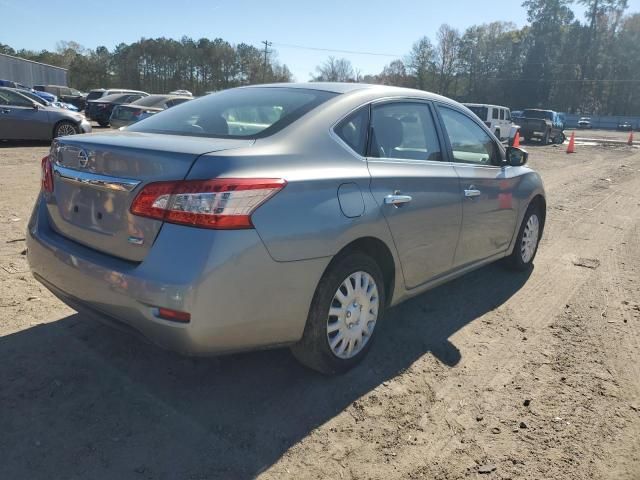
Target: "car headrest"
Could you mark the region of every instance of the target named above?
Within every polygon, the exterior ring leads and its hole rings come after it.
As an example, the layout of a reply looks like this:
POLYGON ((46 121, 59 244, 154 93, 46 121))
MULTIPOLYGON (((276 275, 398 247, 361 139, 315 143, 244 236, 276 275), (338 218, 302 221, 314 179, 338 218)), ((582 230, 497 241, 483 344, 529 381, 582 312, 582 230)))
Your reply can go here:
POLYGON ((203 129, 205 133, 217 135, 229 135, 229 129, 228 124, 224 117, 217 115, 213 115, 211 116, 202 117, 198 120, 197 124, 203 129))
POLYGON ((401 145, 403 140, 403 128, 402 123, 398 118, 387 116, 382 116, 374 119, 374 131, 377 144, 385 149, 387 155, 390 155, 388 151, 401 145))

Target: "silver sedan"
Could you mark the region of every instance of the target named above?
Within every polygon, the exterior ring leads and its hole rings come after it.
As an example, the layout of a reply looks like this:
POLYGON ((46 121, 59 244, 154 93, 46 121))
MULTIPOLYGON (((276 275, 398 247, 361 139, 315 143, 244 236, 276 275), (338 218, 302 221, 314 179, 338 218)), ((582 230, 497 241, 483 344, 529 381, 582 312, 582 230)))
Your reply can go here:
POLYGON ((530 269, 544 227, 546 207, 544 189, 539 175, 526 166, 527 152, 502 145, 473 113, 453 100, 420 91, 382 86, 313 83, 270 85, 232 89, 187 102, 130 126, 126 131, 65 137, 55 141, 43 164, 42 188, 28 227, 28 258, 35 277, 73 308, 140 333, 160 345, 192 356, 288 345, 302 363, 327 374, 345 371, 361 361, 372 345, 386 309, 428 289, 501 258, 512 269, 530 269))
POLYGON ((91 125, 82 114, 41 102, 35 100, 15 89, 0 87, 0 140, 50 140, 57 137, 91 132, 91 125))

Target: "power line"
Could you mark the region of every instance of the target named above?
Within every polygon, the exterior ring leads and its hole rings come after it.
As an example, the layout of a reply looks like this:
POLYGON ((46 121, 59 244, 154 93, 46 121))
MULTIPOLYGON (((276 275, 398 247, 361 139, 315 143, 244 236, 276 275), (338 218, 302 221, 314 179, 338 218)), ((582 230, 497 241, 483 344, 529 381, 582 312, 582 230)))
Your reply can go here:
POLYGON ((281 47, 307 50, 334 53, 352 54, 359 55, 381 56, 395 58, 402 57, 405 55, 387 53, 364 51, 359 51, 338 49, 334 49, 315 47, 292 44, 280 43, 273 43, 273 45, 281 47))

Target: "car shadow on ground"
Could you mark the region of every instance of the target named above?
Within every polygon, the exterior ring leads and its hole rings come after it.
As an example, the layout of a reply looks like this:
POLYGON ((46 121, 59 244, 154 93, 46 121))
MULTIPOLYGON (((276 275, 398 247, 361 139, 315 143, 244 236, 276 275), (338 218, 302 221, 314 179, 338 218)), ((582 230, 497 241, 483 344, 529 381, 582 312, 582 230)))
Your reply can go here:
POLYGON ((33 140, 26 140, 22 141, 14 140, 0 140, 0 148, 6 148, 29 147, 46 147, 51 145, 51 141, 33 140))
POLYGON ((55 478, 252 478, 276 462, 288 449, 362 396, 403 371, 423 355, 431 353, 444 364, 454 369, 462 354, 448 339, 461 328, 507 301, 525 284, 531 272, 514 273, 492 264, 459 279, 414 298, 389 311, 370 356, 359 367, 340 377, 324 377, 299 366, 286 349, 258 352, 215 358, 187 358, 160 350, 133 337, 77 314, 49 324, 43 324, 0 338, 0 456, 6 478, 46 478, 55 471, 55 478))

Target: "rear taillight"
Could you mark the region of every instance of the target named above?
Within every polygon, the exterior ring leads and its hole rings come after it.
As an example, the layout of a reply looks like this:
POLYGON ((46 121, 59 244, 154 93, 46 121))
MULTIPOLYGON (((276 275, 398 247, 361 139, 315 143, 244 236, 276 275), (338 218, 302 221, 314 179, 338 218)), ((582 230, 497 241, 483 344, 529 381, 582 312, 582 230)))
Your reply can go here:
POLYGON ((130 210, 132 214, 184 225, 215 229, 241 229, 252 228, 251 215, 257 208, 286 185, 286 181, 281 179, 230 179, 194 180, 157 182, 146 185, 138 194, 132 204, 130 210))
POLYGON ((44 156, 41 161, 41 182, 42 190, 48 192, 53 192, 53 175, 51 162, 49 156, 44 156))

